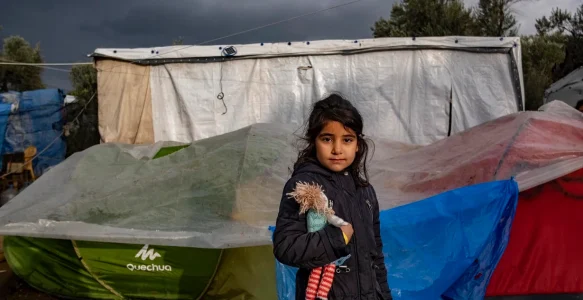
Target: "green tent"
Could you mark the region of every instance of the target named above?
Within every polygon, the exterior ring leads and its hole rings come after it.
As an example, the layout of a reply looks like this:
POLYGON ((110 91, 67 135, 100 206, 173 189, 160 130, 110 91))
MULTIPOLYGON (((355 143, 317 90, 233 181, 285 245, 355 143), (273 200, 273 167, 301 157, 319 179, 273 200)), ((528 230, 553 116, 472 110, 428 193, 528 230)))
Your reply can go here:
POLYGON ((142 245, 18 237, 12 236, 4 239, 4 249, 7 261, 16 274, 36 289, 58 296, 76 298, 113 299, 134 298, 161 299, 254 299, 276 299, 275 272, 271 246, 265 246, 223 249, 208 249, 166 246, 142 245))
POLYGON ((253 125, 238 131, 185 145, 166 143, 149 146, 104 144, 75 155, 56 167, 0 209, 0 235, 5 235, 4 248, 6 259, 16 274, 32 286, 47 293, 64 297, 106 299, 138 298, 161 299, 276 299, 275 267, 268 226, 274 224, 281 191, 294 150, 290 143, 293 136, 289 130, 272 125, 253 125))

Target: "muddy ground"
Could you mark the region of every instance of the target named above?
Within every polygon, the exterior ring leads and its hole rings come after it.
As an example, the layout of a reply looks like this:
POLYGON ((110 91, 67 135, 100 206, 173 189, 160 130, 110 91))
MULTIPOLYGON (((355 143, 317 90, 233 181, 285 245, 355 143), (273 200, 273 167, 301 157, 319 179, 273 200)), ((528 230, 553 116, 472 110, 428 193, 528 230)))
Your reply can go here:
POLYGON ((59 298, 52 297, 44 293, 40 292, 29 286, 22 280, 15 276, 3 292, 7 293, 2 295, 1 294, 0 299, 5 300, 35 300, 33 299, 42 300, 58 300, 59 298))

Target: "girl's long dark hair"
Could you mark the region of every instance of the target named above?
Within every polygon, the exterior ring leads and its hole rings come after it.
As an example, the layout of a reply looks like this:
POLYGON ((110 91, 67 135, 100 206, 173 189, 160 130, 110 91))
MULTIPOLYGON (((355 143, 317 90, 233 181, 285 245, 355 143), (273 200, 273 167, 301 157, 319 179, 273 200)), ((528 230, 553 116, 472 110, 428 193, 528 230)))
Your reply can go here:
POLYGON ((294 165, 294 169, 306 162, 317 162, 316 149, 315 143, 316 139, 327 122, 332 121, 336 121, 351 129, 356 133, 358 149, 354 161, 348 170, 359 186, 369 186, 369 178, 367 170, 367 165, 369 145, 363 134, 363 122, 362 117, 356 108, 347 100, 337 94, 333 94, 315 103, 312 111, 309 117, 305 132, 302 138, 307 145, 299 152, 297 160, 294 165))

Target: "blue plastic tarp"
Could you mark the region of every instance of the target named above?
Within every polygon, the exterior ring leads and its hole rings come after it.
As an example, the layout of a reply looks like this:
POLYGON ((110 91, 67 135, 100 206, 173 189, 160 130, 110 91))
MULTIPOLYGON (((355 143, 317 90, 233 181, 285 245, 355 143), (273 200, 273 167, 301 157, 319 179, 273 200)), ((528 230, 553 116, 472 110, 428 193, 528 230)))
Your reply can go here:
MULTIPOLYGON (((9 117, 11 112, 11 104, 5 103, 0 102, 0 150, 3 149, 3 146, 5 138, 5 134, 9 117)), ((0 163, 2 162, 2 158, 0 155, 0 163)))
MULTIPOLYGON (((63 120, 62 110, 64 103, 64 94, 61 90, 55 89, 45 89, 18 93, 14 93, 0 94, 0 102, 8 106, 15 104, 17 108, 8 118, 5 131, 2 136, 4 141, 0 149, 1 154, 23 152, 28 146, 35 146, 39 155, 33 162, 34 171, 36 175, 42 175, 48 168, 58 164, 64 160, 66 153, 66 144, 64 139, 61 134, 63 129, 63 120)), ((2 116, 0 116, 0 123, 2 120, 2 116)))
MULTIPOLYGON (((452 190, 424 200, 380 212, 381 234, 384 245, 385 262, 388 268, 388 278, 394 299, 483 299, 491 276, 507 245, 511 226, 516 209, 519 189, 514 179, 486 183, 452 190)), ((278 299, 295 299, 295 277, 296 269, 282 264, 276 261, 278 299)))

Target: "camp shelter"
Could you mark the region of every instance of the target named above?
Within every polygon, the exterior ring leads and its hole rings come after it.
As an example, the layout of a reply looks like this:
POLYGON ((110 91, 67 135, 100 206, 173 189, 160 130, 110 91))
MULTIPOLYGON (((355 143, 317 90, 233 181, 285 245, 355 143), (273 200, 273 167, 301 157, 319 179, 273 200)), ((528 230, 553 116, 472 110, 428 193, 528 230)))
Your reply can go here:
MULTIPOLYGON (((0 235, 8 236, 5 241, 6 256, 15 272, 36 288, 61 296, 109 299, 120 297, 181 299, 201 296, 205 299, 272 299, 277 298, 275 265, 271 250, 271 234, 267 227, 274 224, 280 199, 281 187, 289 175, 288 168, 295 157, 293 126, 277 124, 256 124, 233 132, 197 141, 187 146, 176 143, 158 143, 154 146, 142 145, 102 144, 72 156, 35 182, 0 210, 0 235)), ((450 195, 465 199, 458 187, 474 190, 475 208, 489 216, 489 224, 495 224, 496 216, 513 216, 517 200, 512 195, 514 187, 527 190, 583 168, 583 118, 580 113, 560 102, 554 102, 539 112, 524 112, 502 117, 427 146, 409 145, 378 138, 375 157, 370 165, 370 174, 378 195, 383 215, 392 215, 400 209, 401 220, 412 220, 410 206, 419 203, 432 203, 422 199, 453 199, 450 195), (496 189, 505 201, 493 201, 476 195, 494 195, 496 189), (474 183, 491 188, 490 192, 476 193, 474 183)), ((413 235, 399 252, 387 252, 387 263, 390 267, 389 279, 398 298, 400 289, 412 295, 424 293, 456 295, 484 295, 490 275, 502 252, 493 252, 485 245, 497 245, 495 249, 504 249, 508 239, 508 226, 484 228, 475 222, 459 223, 445 231, 438 231, 449 222, 431 224, 434 232, 451 232, 432 247, 445 244, 449 237, 456 237, 456 242, 472 246, 472 251, 451 253, 451 247, 442 247, 435 253, 416 246, 430 236, 413 235), (405 256, 430 263, 433 271, 422 283, 416 275, 426 264, 402 265, 394 258, 405 256), (476 255, 489 256, 478 269, 472 263, 476 255), (438 272, 455 268, 456 273, 438 272), (466 228, 465 234, 452 234, 466 228), (477 286, 472 278, 481 279, 477 286)), ((399 232, 390 223, 382 222, 385 251, 391 251, 399 232)), ((453 215, 441 214, 435 209, 419 216, 418 220, 451 220, 453 215)), ((409 230, 414 230, 417 224, 409 224, 409 230)), ((556 260, 554 255, 540 259, 556 260)), ((504 217, 506 226, 512 220, 504 217)))
POLYGON ((99 108, 99 129, 103 141, 136 144, 166 141, 190 142, 234 131, 256 123, 283 123, 297 126, 303 123, 313 103, 333 92, 340 93, 353 102, 365 118, 368 135, 411 144, 428 144, 496 118, 524 110, 520 37, 428 37, 423 38, 392 38, 312 41, 281 43, 259 43, 242 45, 178 46, 126 49, 121 48, 97 49, 93 54, 98 74, 99 108))
POLYGON ((578 101, 583 100, 583 66, 582 66, 567 75, 554 83, 545 91, 545 95, 544 102, 547 103, 555 100, 559 100, 565 102, 571 106, 575 107, 578 101))
MULTIPOLYGON (((583 167, 583 114, 557 100, 540 109, 544 112, 525 112, 504 117, 427 146, 406 149, 402 153, 376 162, 371 173, 375 185, 393 186, 397 190, 390 199, 381 199, 381 209, 400 203, 395 208, 380 211, 381 231, 389 274, 389 283, 396 299, 481 299, 486 295, 499 299, 567 299, 583 292, 580 261, 574 253, 580 253, 581 245, 574 238, 581 222, 582 208, 575 196, 560 199, 555 196, 565 194, 554 187, 557 181, 567 191, 576 192, 578 178, 568 174, 580 174, 583 167), (554 193, 535 193, 538 197, 537 201, 529 201, 527 197, 543 187, 547 191, 550 186, 554 193), (514 176, 520 192, 512 190, 512 184, 507 179, 514 176), (573 210, 561 218, 559 214, 567 209, 573 210), (417 202, 411 198, 425 199, 417 202), (546 242, 544 236, 550 237, 546 242)), ((295 289, 292 279, 296 270, 277 263, 279 299, 289 299, 295 289)))
POLYGON ((34 173, 38 176, 42 175, 47 169, 60 163, 65 158, 66 146, 65 139, 62 135, 64 122, 63 112, 65 93, 60 89, 43 89, 33 91, 0 93, 0 155, 23 152, 27 147, 32 146, 36 147, 38 152, 45 150, 33 160, 34 173))

